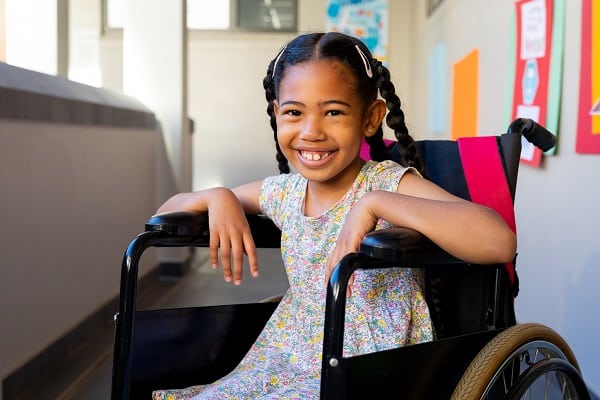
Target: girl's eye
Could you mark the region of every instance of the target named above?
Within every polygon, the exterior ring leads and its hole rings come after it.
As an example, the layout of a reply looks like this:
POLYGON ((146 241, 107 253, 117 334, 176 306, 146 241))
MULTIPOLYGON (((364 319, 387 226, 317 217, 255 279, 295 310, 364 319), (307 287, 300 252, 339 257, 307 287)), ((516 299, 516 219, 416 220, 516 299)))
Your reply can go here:
POLYGON ((331 116, 335 116, 342 115, 342 112, 339 110, 330 110, 326 112, 326 115, 331 116))
POLYGON ((285 115, 293 116, 296 117, 301 115, 301 112, 297 110, 293 109, 289 109, 291 110, 286 110, 282 113, 285 115))

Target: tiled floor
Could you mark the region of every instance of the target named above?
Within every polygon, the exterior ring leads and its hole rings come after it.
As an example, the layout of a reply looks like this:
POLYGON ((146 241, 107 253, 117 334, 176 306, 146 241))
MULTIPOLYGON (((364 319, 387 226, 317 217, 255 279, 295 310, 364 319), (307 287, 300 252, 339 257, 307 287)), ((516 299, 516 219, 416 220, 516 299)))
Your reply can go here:
MULTIPOLYGON (((188 273, 182 278, 170 285, 162 285, 164 289, 156 296, 156 300, 150 308, 167 308, 255 302, 284 292, 288 286, 287 279, 281 263, 279 249, 259 249, 260 276, 255 278, 245 275, 244 282, 239 286, 225 283, 220 270, 214 271, 207 263, 207 254, 205 249, 197 249, 192 267, 188 273)), ((105 400, 110 398, 112 362, 112 340, 103 339, 110 344, 106 348, 78 379, 57 398, 63 400, 105 400)), ((104 332, 104 336, 112 336, 113 332, 104 332)), ((249 271, 246 266, 245 272, 249 271)))

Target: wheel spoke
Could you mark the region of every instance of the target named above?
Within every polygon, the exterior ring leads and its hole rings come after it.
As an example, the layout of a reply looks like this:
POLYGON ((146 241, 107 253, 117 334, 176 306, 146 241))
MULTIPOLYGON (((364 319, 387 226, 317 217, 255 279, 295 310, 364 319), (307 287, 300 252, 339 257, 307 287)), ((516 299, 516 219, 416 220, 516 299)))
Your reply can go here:
POLYGON ((540 349, 536 347, 535 349, 535 353, 533 361, 533 365, 534 364, 538 361, 537 358, 537 357, 540 353, 540 349))
POLYGON ((544 399, 548 399, 549 397, 550 390, 551 386, 551 383, 549 377, 547 377, 551 374, 545 374, 544 379, 545 377, 544 392, 544 399))

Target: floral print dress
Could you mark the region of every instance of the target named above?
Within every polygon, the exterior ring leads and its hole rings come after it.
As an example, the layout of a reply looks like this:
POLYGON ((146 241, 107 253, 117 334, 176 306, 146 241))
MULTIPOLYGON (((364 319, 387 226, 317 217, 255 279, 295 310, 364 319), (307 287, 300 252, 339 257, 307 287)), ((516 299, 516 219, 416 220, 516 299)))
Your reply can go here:
MULTIPOLYGON (((363 195, 372 190, 396 191, 399 181, 407 169, 391 161, 378 162, 368 161, 363 167, 346 195, 321 216, 307 218, 303 213, 303 205, 307 182, 300 174, 284 174, 265 179, 261 187, 260 202, 262 211, 282 230, 281 251, 290 286, 276 310, 250 350, 238 366, 228 375, 209 385, 203 385, 177 390, 156 391, 153 395, 154 400, 206 399, 317 399, 319 395, 326 287, 325 282, 325 268, 327 257, 333 249, 338 235, 350 210, 363 195)), ((344 345, 344 356, 362 354, 432 340, 433 336, 429 313, 423 294, 422 274, 419 269, 396 269, 356 271, 352 294, 347 300, 344 345)), ((377 229, 390 226, 380 220, 377 229)))

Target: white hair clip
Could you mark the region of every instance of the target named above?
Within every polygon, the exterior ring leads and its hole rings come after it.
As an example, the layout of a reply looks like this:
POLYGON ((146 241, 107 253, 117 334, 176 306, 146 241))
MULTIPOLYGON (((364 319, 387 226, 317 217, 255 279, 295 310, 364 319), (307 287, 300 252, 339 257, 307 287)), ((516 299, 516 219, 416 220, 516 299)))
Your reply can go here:
POLYGON ((272 77, 273 79, 274 77, 276 68, 279 61, 282 55, 286 49, 287 45, 287 43, 281 50, 276 58, 273 66, 272 77))
POLYGON ((355 46, 364 64, 367 76, 370 78, 372 78, 373 77, 373 73, 369 62, 366 56, 359 47, 360 46, 356 45, 355 46))

